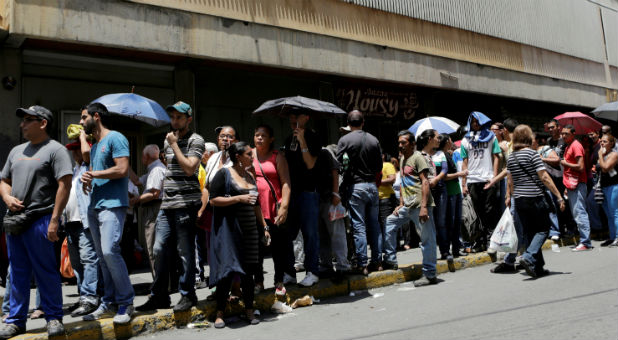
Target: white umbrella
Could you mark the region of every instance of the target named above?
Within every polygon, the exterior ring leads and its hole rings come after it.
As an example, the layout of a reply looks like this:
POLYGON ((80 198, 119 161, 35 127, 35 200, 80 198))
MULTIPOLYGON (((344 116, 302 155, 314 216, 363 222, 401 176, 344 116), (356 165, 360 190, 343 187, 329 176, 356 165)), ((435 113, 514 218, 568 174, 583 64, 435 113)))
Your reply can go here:
POLYGON ((447 118, 441 117, 429 117, 427 118, 421 119, 415 122, 408 130, 413 133, 417 137, 424 131, 430 129, 436 130, 440 134, 444 133, 449 134, 456 132, 460 125, 453 121, 447 118))

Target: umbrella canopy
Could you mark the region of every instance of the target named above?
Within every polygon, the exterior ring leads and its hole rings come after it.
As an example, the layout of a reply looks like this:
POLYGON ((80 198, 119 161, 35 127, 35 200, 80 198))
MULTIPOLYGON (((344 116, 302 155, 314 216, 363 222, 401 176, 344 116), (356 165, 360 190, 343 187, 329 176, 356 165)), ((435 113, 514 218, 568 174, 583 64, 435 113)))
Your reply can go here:
POLYGON ((275 115, 279 116, 294 113, 295 110, 303 110, 303 112, 312 115, 332 115, 345 114, 347 113, 335 105, 331 103, 301 96, 296 96, 294 97, 288 97, 271 100, 265 102, 252 113, 256 115, 275 115))
POLYGON ((417 137, 424 131, 430 129, 436 130, 439 133, 443 133, 450 134, 456 132, 460 125, 451 120, 447 118, 441 117, 429 117, 427 118, 421 119, 415 122, 408 130, 413 133, 417 137))
POLYGON ((614 121, 618 121, 618 101, 606 103, 593 110, 592 112, 595 116, 595 117, 614 121))
POLYGON ((602 124, 593 118, 580 112, 567 112, 565 113, 554 117, 559 123, 562 127, 569 124, 574 126, 576 130, 576 134, 580 135, 587 134, 588 132, 601 130, 602 124))
POLYGON ((132 93, 117 93, 115 94, 108 94, 94 100, 92 103, 98 102, 106 106, 109 112, 115 114, 128 117, 136 120, 141 121, 156 127, 160 127, 170 123, 170 119, 164 108, 156 102, 148 98, 132 93))

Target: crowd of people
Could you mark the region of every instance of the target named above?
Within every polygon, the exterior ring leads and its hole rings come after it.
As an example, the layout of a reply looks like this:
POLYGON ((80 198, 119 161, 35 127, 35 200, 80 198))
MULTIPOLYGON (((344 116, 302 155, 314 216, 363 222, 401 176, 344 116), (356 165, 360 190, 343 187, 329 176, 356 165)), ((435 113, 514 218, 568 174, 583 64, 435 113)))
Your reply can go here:
POLYGON ((548 237, 554 241, 577 228, 580 242, 572 251, 591 250, 590 229, 607 220, 610 238, 601 245, 618 248, 618 187, 616 142, 608 125, 577 140, 575 127, 552 120, 547 123, 548 140, 510 118, 499 124, 480 112, 471 112, 463 132, 448 135, 429 128, 415 134, 405 129, 397 134, 398 158, 384 153, 377 138, 363 130, 365 119, 360 111, 349 112, 339 143, 322 147, 318 134, 308 126, 312 113, 301 109, 289 111, 290 135, 277 150, 273 128, 263 124, 255 128, 252 144, 239 140, 233 125, 216 128, 216 143, 206 143, 203 137, 190 129, 194 114, 189 104, 178 102, 167 107, 172 128, 159 147, 153 144, 145 146, 140 158, 147 171, 139 177, 131 168, 129 141, 120 132, 109 129, 110 114, 105 106, 96 102, 82 107, 79 136, 65 146, 49 137, 54 114, 40 105, 16 110, 25 142, 12 149, 3 168, 0 193, 8 211, 3 220, 10 266, 4 302, 0 338, 9 338, 25 331, 32 276, 37 284, 37 306, 46 320, 49 336, 64 334, 61 281, 54 247, 61 225, 66 235, 71 263, 77 282, 79 298, 70 315, 93 321, 111 315, 115 324, 128 324, 135 312, 171 308, 170 294, 177 289, 181 297, 172 309, 185 312, 197 304, 196 288, 212 287, 217 308, 214 327, 225 327, 224 314, 227 304, 242 299, 249 324, 260 323, 253 310, 254 294, 264 289, 263 262, 267 250, 273 255, 275 295, 284 296, 288 285, 313 286, 321 277, 360 274, 398 268, 397 251, 420 245, 423 277, 413 283, 417 286, 437 284, 437 259, 444 260, 454 272, 454 258, 483 250, 496 262, 496 251, 489 246, 492 232, 506 208, 511 210, 522 256, 506 254, 504 261, 491 269, 493 273, 515 272, 521 268, 533 278, 547 275, 541 247, 548 237), (153 279, 147 303, 133 307, 135 292, 129 276, 130 266, 122 252, 125 220, 139 221, 144 232, 147 257, 153 279), (462 221, 473 210, 481 218, 474 232, 462 221), (296 273, 301 266, 307 273, 297 284, 296 273))

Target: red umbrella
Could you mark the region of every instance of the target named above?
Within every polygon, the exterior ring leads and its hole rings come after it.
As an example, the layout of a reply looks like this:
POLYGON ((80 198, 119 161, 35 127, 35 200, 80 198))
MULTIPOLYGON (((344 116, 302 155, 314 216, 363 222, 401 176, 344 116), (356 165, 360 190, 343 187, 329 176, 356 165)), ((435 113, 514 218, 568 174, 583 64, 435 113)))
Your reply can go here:
POLYGON ((554 117, 559 123, 561 127, 568 125, 573 125, 576 129, 576 135, 582 135, 589 133, 587 132, 595 131, 599 131, 603 125, 601 123, 589 116, 580 112, 567 112, 565 113, 554 117))

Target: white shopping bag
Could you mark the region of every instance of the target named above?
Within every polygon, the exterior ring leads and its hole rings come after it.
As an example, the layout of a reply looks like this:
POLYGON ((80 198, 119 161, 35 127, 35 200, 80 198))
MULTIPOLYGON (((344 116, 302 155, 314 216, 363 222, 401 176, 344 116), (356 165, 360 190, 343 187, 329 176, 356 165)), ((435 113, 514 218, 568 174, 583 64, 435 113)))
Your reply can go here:
POLYGON ((329 219, 330 221, 334 221, 345 217, 346 215, 346 211, 342 204, 340 203, 336 206, 330 205, 329 212, 329 219))
POLYGON ((507 253, 512 253, 517 252, 518 242, 517 234, 514 225, 514 221, 509 209, 507 208, 504 212, 490 239, 490 249, 507 253))

